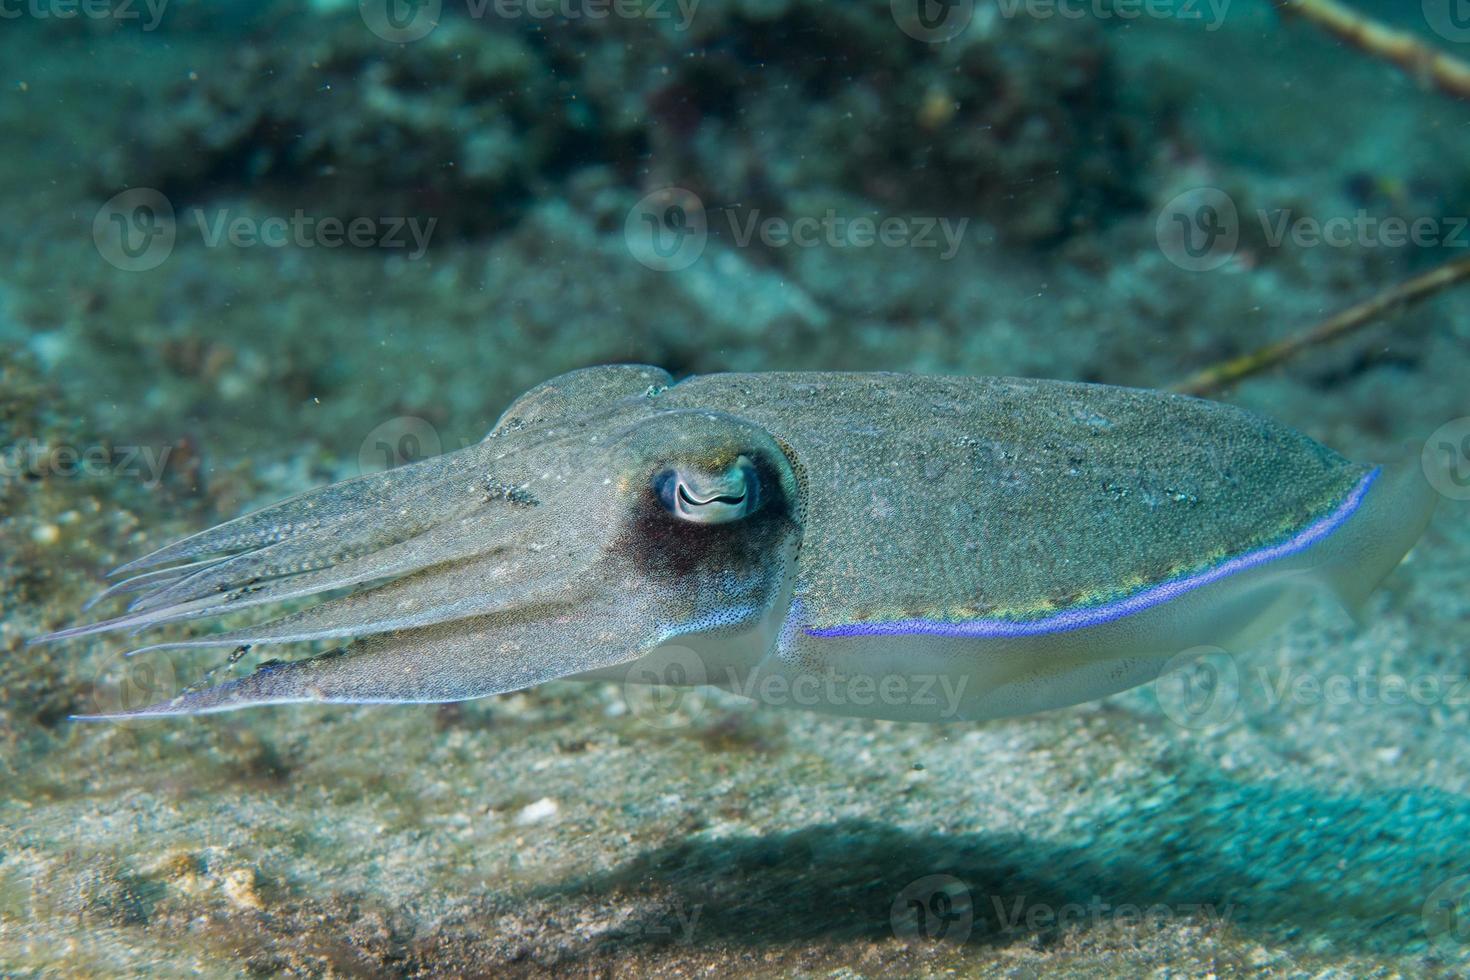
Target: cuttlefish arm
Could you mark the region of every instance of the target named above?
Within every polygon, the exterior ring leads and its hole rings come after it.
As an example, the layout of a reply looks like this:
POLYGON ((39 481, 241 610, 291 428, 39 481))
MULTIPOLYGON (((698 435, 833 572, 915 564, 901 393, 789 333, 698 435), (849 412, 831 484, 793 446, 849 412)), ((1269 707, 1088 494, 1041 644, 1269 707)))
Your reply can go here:
POLYGON ((310 659, 269 663, 250 675, 128 714, 195 714, 273 703, 454 701, 521 689, 555 678, 612 676, 671 642, 703 655, 712 682, 746 692, 760 674, 798 680, 815 673, 946 671, 973 687, 946 717, 918 705, 808 704, 821 710, 930 720, 1014 713, 1098 696, 1145 679, 1163 656, 1201 638, 1238 638, 1281 611, 1280 597, 1304 580, 1324 581, 1354 603, 1408 550, 1429 514, 1421 489, 1351 463, 1287 428, 1220 405, 1151 392, 1054 382, 839 374, 712 375, 678 383, 654 367, 616 366, 575 371, 532 389, 508 408, 485 441, 454 453, 310 492, 167 546, 120 568, 104 599, 133 596, 121 615, 43 636, 38 643, 203 619, 289 601, 309 604, 277 619, 153 647, 251 647, 340 639, 351 644, 310 659))
POLYGON ((664 409, 647 402, 671 380, 655 368, 612 367, 574 373, 534 389, 510 407, 485 442, 445 456, 318 490, 178 542, 119 569, 137 594, 127 611, 112 619, 59 631, 40 643, 234 613, 287 600, 316 599, 315 604, 275 620, 153 647, 254 646, 352 637, 352 645, 308 660, 269 664, 248 677, 133 712, 137 715, 204 713, 261 704, 296 702, 451 701, 488 695, 631 660, 675 637, 759 635, 755 645, 767 646, 799 533, 797 488, 788 460, 767 434, 719 411, 664 409))

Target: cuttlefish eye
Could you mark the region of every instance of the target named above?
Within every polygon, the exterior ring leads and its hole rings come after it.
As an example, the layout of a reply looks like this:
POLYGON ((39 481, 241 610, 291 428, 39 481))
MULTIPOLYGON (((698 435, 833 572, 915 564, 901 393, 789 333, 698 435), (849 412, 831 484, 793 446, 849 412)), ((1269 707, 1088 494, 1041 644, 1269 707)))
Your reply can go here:
POLYGON ((740 455, 729 468, 720 473, 712 474, 695 467, 675 466, 661 470, 654 477, 653 488, 662 506, 669 512, 680 519, 696 523, 715 524, 739 520, 753 513, 760 505, 759 477, 755 467, 746 456, 740 455))

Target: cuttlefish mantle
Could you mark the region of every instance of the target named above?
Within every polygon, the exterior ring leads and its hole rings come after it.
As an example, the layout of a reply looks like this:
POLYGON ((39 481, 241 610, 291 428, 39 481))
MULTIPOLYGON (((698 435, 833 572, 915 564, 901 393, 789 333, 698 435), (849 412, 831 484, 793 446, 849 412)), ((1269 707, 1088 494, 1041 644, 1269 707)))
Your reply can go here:
POLYGON ((318 489, 189 537, 121 567, 101 598, 133 597, 120 616, 41 637, 37 643, 156 627, 305 600, 305 608, 256 624, 143 648, 274 646, 338 639, 351 643, 319 656, 271 664, 213 688, 193 690, 127 715, 195 714, 290 702, 433 702, 485 697, 561 678, 716 684, 762 701, 843 714, 930 721, 1001 717, 1091 700, 1151 680, 1179 652, 1202 644, 1237 649, 1266 632, 1313 590, 1326 588, 1354 611, 1422 534, 1435 496, 1417 473, 1357 465, 1290 428, 1230 406, 1153 391, 1051 381, 878 374, 775 373, 672 378, 656 367, 612 366, 574 372, 539 385, 513 403, 483 442, 447 455, 318 489), (654 668, 678 661, 674 677, 654 668), (953 696, 917 697, 933 687, 953 696))

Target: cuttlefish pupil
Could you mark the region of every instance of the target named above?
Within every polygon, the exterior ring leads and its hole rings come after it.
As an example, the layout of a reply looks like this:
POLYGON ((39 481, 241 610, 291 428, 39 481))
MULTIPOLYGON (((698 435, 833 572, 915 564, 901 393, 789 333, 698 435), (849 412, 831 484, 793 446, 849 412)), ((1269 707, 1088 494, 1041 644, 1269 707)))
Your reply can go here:
POLYGON ((725 473, 716 475, 706 474, 695 469, 674 467, 661 471, 654 479, 654 489, 662 506, 679 519, 695 523, 711 524, 726 523, 742 519, 755 511, 759 504, 759 478, 750 460, 742 454, 725 473))

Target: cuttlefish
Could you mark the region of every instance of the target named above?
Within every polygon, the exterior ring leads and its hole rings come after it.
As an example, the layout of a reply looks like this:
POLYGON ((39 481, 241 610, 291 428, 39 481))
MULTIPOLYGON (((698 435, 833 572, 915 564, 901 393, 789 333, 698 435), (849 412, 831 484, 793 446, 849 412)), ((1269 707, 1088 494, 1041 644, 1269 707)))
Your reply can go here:
POLYGON ((1433 508, 1434 493, 1415 468, 1394 472, 1357 464, 1284 425, 1224 404, 1154 391, 1058 381, 871 373, 723 373, 678 381, 655 367, 623 365, 578 370, 536 386, 508 407, 485 440, 455 452, 317 489, 198 533, 120 567, 104 597, 133 596, 123 615, 41 637, 41 642, 174 624, 293 602, 300 607, 267 622, 146 646, 256 648, 337 639, 347 644, 322 655, 265 663, 253 673, 126 714, 194 714, 293 702, 449 702, 514 691, 556 679, 659 679, 641 667, 694 657, 699 670, 678 672, 683 682, 713 684, 768 702, 852 715, 926 721, 996 718, 1080 703, 1151 681, 1179 652, 1204 645, 1238 649, 1280 622, 1314 590, 1328 590, 1354 611, 1419 538, 1433 508))

